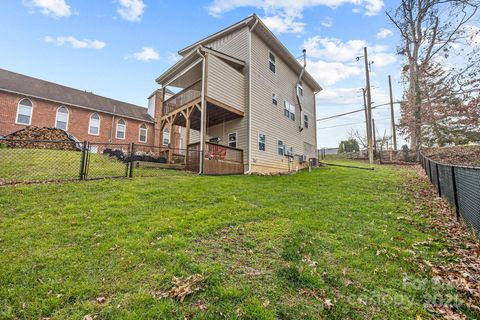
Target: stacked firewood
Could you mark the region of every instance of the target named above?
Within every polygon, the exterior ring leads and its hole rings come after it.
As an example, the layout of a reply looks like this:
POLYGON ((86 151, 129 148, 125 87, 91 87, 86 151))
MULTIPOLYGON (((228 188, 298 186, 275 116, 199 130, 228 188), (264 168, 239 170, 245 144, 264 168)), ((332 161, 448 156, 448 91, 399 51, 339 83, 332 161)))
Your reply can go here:
POLYGON ((10 134, 5 137, 3 143, 12 148, 46 149, 67 150, 78 150, 77 143, 64 131, 56 128, 40 127, 35 127, 31 126, 20 130, 10 134))

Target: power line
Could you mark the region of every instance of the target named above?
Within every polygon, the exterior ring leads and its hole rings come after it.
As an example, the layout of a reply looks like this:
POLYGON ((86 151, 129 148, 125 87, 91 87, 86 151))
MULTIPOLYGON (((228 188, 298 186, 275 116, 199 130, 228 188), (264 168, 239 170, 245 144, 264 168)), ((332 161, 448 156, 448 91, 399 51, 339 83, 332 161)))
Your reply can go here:
MULTIPOLYGON (((351 114, 359 112, 364 112, 365 109, 363 108, 361 109, 360 109, 344 113, 331 116, 323 118, 318 119, 315 121, 322 121, 340 117, 351 114)), ((382 104, 370 107, 373 109, 384 106, 388 106, 391 104, 389 103, 386 103, 382 104)), ((398 104, 402 102, 403 101, 396 101, 398 102, 394 102, 394 104, 398 104)))
MULTIPOLYGON (((361 122, 351 123, 336 125, 327 127, 323 127, 317 128, 317 130, 328 129, 339 127, 345 126, 356 125, 364 124, 366 122, 364 121, 361 122)), ((391 118, 383 118, 375 120, 380 121, 389 119, 391 118)))

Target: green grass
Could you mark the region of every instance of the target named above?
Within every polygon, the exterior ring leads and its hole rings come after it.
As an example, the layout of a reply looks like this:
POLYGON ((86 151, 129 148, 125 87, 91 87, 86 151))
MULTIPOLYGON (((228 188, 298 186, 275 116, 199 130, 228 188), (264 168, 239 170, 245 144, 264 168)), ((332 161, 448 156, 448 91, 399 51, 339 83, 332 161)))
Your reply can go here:
POLYGON ((423 307, 436 295, 443 297, 455 293, 452 288, 432 285, 430 272, 418 267, 420 260, 436 261, 444 243, 428 226, 427 221, 414 211, 415 201, 404 191, 403 184, 416 174, 412 169, 381 167, 374 171, 327 167, 291 176, 243 176, 211 177, 172 172, 160 177, 7 187, 0 188, 0 319, 80 319, 88 314, 103 319, 311 319, 327 318, 348 319, 412 319, 419 315, 424 319, 432 318, 423 307), (183 303, 170 298, 158 299, 153 292, 169 289, 172 277, 185 277, 196 273, 203 274, 202 290, 187 297, 183 303), (431 244, 419 246, 413 244, 429 240, 434 240, 431 244), (106 296, 106 303, 99 304, 94 299, 106 296), (327 298, 334 304, 330 309, 324 302, 327 298))
MULTIPOLYGON (((0 180, 11 181, 78 179, 81 159, 81 152, 77 151, 41 149, 30 149, 0 148, 0 180)), ((92 153, 90 156, 90 165, 89 176, 93 178, 116 176, 123 176, 125 173, 125 164, 106 155, 92 153)))

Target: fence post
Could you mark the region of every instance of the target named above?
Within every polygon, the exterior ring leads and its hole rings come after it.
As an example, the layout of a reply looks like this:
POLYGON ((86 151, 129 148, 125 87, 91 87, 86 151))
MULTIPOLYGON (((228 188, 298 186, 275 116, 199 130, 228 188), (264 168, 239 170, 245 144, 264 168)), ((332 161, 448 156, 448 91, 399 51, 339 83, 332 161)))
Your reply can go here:
POLYGON ((438 196, 440 197, 442 196, 441 191, 440 183, 439 170, 439 166, 440 165, 436 164, 436 174, 437 180, 438 196))
POLYGON ((458 198, 457 185, 455 172, 455 168, 456 167, 452 166, 451 167, 452 182, 453 188, 454 201, 456 216, 458 222, 460 219, 459 205, 458 198))
POLYGON ((433 183, 432 174, 431 165, 432 161, 430 160, 428 160, 429 174, 429 179, 431 183, 433 183))
POLYGON ((128 164, 130 168, 129 171, 129 177, 131 178, 133 177, 134 163, 135 148, 135 144, 134 143, 130 143, 130 159, 129 164, 128 164))
POLYGON ((82 145, 81 156, 80 163, 79 180, 84 180, 85 176, 85 158, 87 145, 87 141, 84 141, 82 145))

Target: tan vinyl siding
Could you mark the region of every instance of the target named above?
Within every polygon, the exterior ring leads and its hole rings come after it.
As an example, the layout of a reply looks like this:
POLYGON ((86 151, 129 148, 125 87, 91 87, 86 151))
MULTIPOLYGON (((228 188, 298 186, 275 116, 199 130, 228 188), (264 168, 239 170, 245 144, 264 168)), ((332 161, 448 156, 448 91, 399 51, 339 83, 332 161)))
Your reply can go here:
MULTIPOLYGON (((309 117, 309 128, 299 132, 301 117, 295 93, 298 75, 290 68, 276 54, 276 73, 269 70, 269 56, 270 48, 253 31, 252 36, 252 83, 251 122, 252 163, 257 168, 263 167, 270 168, 288 169, 288 162, 286 158, 278 155, 277 150, 277 143, 279 139, 288 147, 294 147, 294 154, 304 154, 305 142, 316 146, 316 139, 315 108, 312 89, 304 83, 304 93, 302 104, 304 111, 309 117), (296 120, 292 121, 284 116, 284 100, 295 106, 296 120), (266 151, 258 151, 258 136, 259 132, 266 134, 266 151), (278 97, 278 105, 272 104, 272 93, 276 93, 278 97)), ((314 157, 314 152, 308 156, 314 157)))
POLYGON ((243 61, 246 61, 248 57, 248 34, 249 30, 247 26, 244 28, 239 30, 222 38, 216 40, 212 42, 205 44, 205 48, 206 47, 219 51, 243 61))
POLYGON ((208 72, 207 75, 207 96, 223 103, 240 111, 244 112, 245 108, 245 82, 244 75, 214 55, 208 54, 207 59, 208 72))

